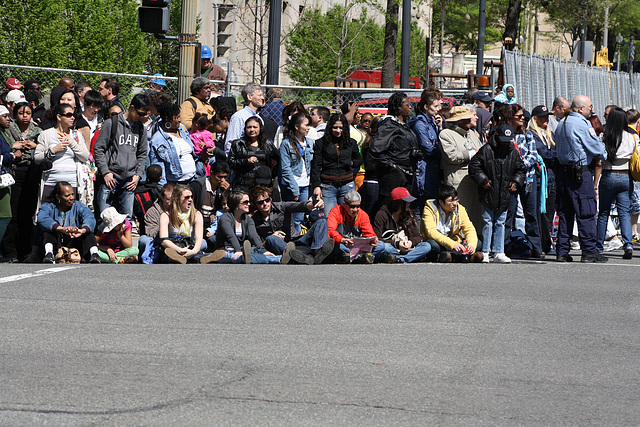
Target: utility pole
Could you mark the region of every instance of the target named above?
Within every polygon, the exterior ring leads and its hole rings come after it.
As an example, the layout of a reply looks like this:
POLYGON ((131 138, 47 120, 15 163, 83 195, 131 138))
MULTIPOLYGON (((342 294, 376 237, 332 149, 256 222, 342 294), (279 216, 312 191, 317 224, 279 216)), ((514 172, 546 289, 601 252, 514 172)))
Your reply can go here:
POLYGON ((196 4, 196 0, 183 0, 182 4, 181 27, 181 32, 179 35, 179 64, 178 87, 178 103, 180 104, 190 96, 190 87, 191 83, 196 76, 195 71, 201 65, 195 61, 201 58, 195 58, 196 38, 196 21, 197 15, 196 4))
POLYGON ((409 88, 409 78, 410 56, 410 44, 411 22, 411 0, 403 0, 402 25, 401 52, 401 64, 400 87, 403 88, 409 88))
POLYGON ((282 0, 271 0, 270 4, 269 19, 268 45, 267 60, 267 75, 266 80, 268 85, 279 85, 280 43, 281 22, 282 8, 282 0))
POLYGON ((484 55, 485 39, 486 17, 486 0, 480 0, 479 11, 478 38, 477 62, 476 69, 476 74, 483 74, 484 70, 484 55))

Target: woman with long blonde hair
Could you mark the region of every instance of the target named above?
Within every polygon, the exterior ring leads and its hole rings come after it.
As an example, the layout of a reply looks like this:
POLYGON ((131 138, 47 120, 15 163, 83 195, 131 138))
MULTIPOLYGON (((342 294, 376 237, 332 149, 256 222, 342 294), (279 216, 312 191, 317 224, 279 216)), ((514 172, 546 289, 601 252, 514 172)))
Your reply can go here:
MULTIPOLYGON (((550 253, 552 246, 551 233, 555 211, 556 192, 555 183, 555 176, 553 170, 553 163, 557 157, 554 138, 549 127, 549 116, 553 114, 543 105, 535 107, 532 111, 532 117, 528 124, 528 128, 531 132, 535 141, 538 155, 542 158, 546 167, 546 175, 547 177, 546 188, 541 188, 539 194, 541 195, 541 205, 544 203, 546 212, 540 214, 540 228, 542 248, 545 253, 550 253), (546 203, 542 201, 544 193, 546 196, 546 203)), ((541 187, 545 184, 541 183, 541 187)))

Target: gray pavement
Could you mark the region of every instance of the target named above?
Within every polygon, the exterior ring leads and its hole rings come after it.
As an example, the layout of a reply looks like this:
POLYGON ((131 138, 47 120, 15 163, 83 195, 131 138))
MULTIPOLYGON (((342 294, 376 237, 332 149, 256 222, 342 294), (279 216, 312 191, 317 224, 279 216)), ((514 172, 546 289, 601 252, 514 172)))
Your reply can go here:
POLYGON ((0 265, 0 425, 235 425, 564 425, 568 424, 638 425, 640 416, 640 258, 622 262, 619 250, 607 264, 520 263, 509 265, 450 265, 296 266, 194 265, 83 265, 74 267, 35 265, 0 265))

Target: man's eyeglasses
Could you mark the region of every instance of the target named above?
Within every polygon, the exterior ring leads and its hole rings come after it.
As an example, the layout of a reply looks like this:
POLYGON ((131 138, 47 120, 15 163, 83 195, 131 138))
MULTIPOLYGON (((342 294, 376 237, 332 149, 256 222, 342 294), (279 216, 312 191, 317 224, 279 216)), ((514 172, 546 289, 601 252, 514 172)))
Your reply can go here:
POLYGON ((351 204, 347 202, 344 203, 352 209, 359 209, 361 206, 361 204, 351 204))
POLYGON ((141 117, 145 117, 149 115, 150 113, 150 111, 140 111, 136 110, 136 114, 141 117))
POLYGON ((362 123, 371 123, 372 120, 368 119, 364 119, 360 121, 362 121, 362 123))
POLYGON ((263 198, 265 199, 258 200, 255 202, 257 205, 261 205, 265 204, 269 202, 271 202, 272 199, 269 197, 267 198, 263 198))

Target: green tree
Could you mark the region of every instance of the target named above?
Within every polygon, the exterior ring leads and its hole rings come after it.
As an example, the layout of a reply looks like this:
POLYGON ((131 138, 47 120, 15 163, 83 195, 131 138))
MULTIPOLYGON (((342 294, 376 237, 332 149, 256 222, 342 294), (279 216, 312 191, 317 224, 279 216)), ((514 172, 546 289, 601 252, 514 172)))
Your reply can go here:
POLYGON ((368 16, 365 8, 356 20, 352 9, 357 3, 342 5, 335 5, 324 14, 318 8, 306 11, 296 28, 291 31, 285 43, 285 47, 288 57, 286 68, 290 77, 303 85, 316 85, 327 80, 345 77, 358 68, 374 68, 380 66, 382 57, 382 43, 385 32, 368 16))

